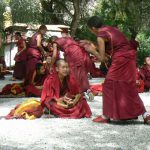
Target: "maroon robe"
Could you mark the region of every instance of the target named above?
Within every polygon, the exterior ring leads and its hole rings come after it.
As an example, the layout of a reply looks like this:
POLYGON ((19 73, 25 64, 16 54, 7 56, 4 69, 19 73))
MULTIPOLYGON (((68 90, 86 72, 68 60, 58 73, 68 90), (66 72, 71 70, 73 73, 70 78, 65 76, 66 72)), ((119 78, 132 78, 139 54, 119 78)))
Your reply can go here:
POLYGON ((139 93, 145 92, 144 91, 144 81, 145 80, 141 79, 141 74, 139 68, 137 68, 136 71, 136 81, 137 83, 136 84, 138 92, 139 93))
POLYGON ((141 77, 144 81, 144 87, 145 91, 149 91, 150 89, 150 68, 149 70, 147 66, 143 66, 145 67, 141 68, 140 73, 141 73, 141 77))
MULTIPOLYGON (((25 50, 18 55, 16 55, 14 59, 15 59, 15 64, 13 76, 14 77, 18 79, 23 79, 25 77, 26 69, 26 50, 25 50)), ((24 45, 22 44, 26 41, 22 38, 20 38, 17 43, 18 48, 18 52, 20 52, 23 48, 24 45)))
POLYGON ((41 103, 43 107, 47 107, 53 115, 55 115, 62 118, 73 118, 75 119, 85 117, 89 118, 91 115, 91 111, 86 101, 82 96, 79 101, 74 107, 67 109, 57 105, 57 102, 53 99, 57 99, 65 95, 66 93, 70 95, 75 95, 79 93, 78 87, 73 77, 67 77, 65 81, 62 85, 56 73, 49 75, 45 80, 43 87, 41 99, 41 103))
POLYGON ((131 119, 143 114, 145 112, 146 112, 144 105, 140 97, 139 97, 136 85, 136 50, 132 49, 129 42, 123 34, 116 28, 108 26, 103 26, 97 36, 102 38, 107 39, 106 46, 106 52, 112 56, 112 63, 108 71, 105 81, 103 85, 103 115, 107 116, 108 118, 117 119, 115 120, 124 119, 131 119))
POLYGON ((80 47, 78 43, 71 38, 69 37, 67 37, 57 38, 56 42, 60 47, 64 53, 65 57, 65 58, 69 64, 70 69, 72 76, 73 74, 77 82, 80 86, 80 92, 84 92, 86 91, 90 88, 88 79, 87 75, 88 71, 86 68, 86 63, 89 63, 89 59, 91 59, 87 57, 89 57, 83 48, 80 47))
POLYGON ((32 76, 34 71, 35 71, 36 64, 39 62, 42 62, 42 56, 40 51, 37 47, 37 41, 36 39, 39 33, 35 33, 32 37, 31 42, 30 40, 29 48, 27 50, 27 58, 26 67, 27 65, 26 70, 26 78, 28 78, 28 76, 32 76))
POLYGON ((132 39, 129 41, 130 43, 131 48, 135 49, 137 51, 138 46, 139 48, 139 42, 134 39, 132 39))
POLYGON ((4 71, 6 68, 6 64, 3 56, 0 56, 0 66, 1 64, 0 69, 0 79, 5 79, 4 75, 5 75, 4 71))
MULTIPOLYGON (((45 73, 46 74, 39 74, 41 75, 37 74, 35 77, 34 82, 36 84, 31 83, 31 80, 30 79, 33 79, 31 78, 28 80, 30 80, 30 83, 28 81, 28 84, 25 88, 27 98, 28 97, 32 96, 39 97, 40 97, 42 92, 42 89, 37 88, 36 86, 42 86, 46 77, 47 77, 47 73, 48 74, 46 70, 45 73)), ((27 82, 26 83, 27 85, 27 82)))

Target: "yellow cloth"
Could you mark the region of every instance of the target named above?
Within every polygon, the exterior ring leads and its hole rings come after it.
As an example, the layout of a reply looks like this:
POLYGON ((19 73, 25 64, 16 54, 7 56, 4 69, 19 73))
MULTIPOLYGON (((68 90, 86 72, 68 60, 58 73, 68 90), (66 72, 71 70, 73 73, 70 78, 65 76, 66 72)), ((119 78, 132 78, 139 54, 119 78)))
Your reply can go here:
POLYGON ((29 110, 38 110, 38 109, 41 105, 41 103, 37 100, 33 98, 31 98, 29 99, 24 102, 16 109, 14 113, 14 117, 21 117, 25 119, 29 119, 29 120, 37 118, 37 117, 33 115, 30 115, 26 112, 29 110))

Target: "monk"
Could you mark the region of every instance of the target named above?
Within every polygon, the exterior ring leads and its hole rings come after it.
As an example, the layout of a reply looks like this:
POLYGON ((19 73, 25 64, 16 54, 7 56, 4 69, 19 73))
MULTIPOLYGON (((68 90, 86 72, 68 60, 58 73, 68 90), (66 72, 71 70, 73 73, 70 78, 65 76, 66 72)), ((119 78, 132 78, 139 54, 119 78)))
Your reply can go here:
POLYGON ((143 76, 139 68, 137 68, 136 71, 136 84, 138 92, 139 93, 143 93, 144 91, 144 80, 142 78, 143 76))
POLYGON ((56 73, 51 74, 46 78, 44 83, 42 92, 41 101, 42 106, 47 108, 50 112, 51 114, 61 118, 72 118, 76 119, 80 118, 85 117, 89 118, 91 115, 91 111, 86 101, 83 97, 83 95, 79 93, 79 91, 78 86, 73 77, 70 76, 69 71, 69 66, 67 62, 65 60, 61 59, 56 62, 56 73))
POLYGON ((150 56, 146 56, 144 60, 144 65, 141 69, 140 71, 142 75, 143 76, 141 76, 144 81, 144 90, 147 91, 145 92, 150 91, 150 56))
POLYGON ((15 59, 15 64, 13 76, 12 80, 15 81, 17 79, 24 79, 25 75, 26 67, 25 63, 26 59, 26 43, 22 36, 21 37, 21 33, 20 32, 16 32, 15 35, 15 39, 19 41, 17 42, 18 50, 18 51, 15 56, 14 61, 15 59))
POLYGON ((5 73, 6 75, 8 71, 6 69, 6 64, 3 56, 0 56, 0 80, 4 80, 5 78, 5 73))
POLYGON ((44 81, 47 75, 46 69, 45 68, 43 64, 41 63, 37 63, 36 66, 36 70, 35 70, 31 79, 31 82, 29 78, 28 82, 29 80, 28 84, 25 89, 26 93, 27 98, 28 97, 32 97, 30 96, 35 97, 40 97, 41 95, 42 90, 44 81))
MULTIPOLYGON (((4 80, 5 78, 3 71, 6 66, 5 62, 3 57, 1 55, 0 60, 0 80, 4 80)), ((1 51, 2 43, 2 38, 0 33, 0 49, 1 51)))
MULTIPOLYGON (((88 70, 86 66, 89 63, 88 58, 89 56, 86 51, 82 48, 80 46, 73 38, 69 37, 67 33, 66 32, 66 36, 59 38, 55 38, 53 41, 53 49, 58 49, 63 51, 65 56, 65 58, 69 65, 71 74, 74 75, 75 79, 80 86, 80 90, 79 88, 80 93, 81 93, 85 92, 91 101, 95 98, 94 97, 91 91, 90 92, 90 88, 87 73, 88 75, 88 70)), ((63 35, 65 35, 64 33, 63 35)))
POLYGON ((47 27, 45 25, 41 25, 38 30, 32 37, 30 41, 29 48, 27 50, 27 58, 26 67, 27 65, 26 70, 26 77, 27 79, 30 75, 32 78, 33 73, 35 70, 36 64, 41 61, 42 62, 46 54, 46 53, 43 48, 42 45, 41 41, 42 41, 43 36, 46 32, 47 31, 47 27))
POLYGON ((146 124, 150 124, 150 114, 146 112, 146 110, 142 101, 138 94, 137 88, 136 85, 136 50, 132 49, 126 37, 117 28, 109 26, 104 26, 101 20, 102 19, 97 16, 93 16, 88 20, 87 24, 91 32, 97 36, 97 47, 91 42, 87 40, 87 43, 89 42, 89 46, 85 48, 87 51, 92 53, 94 55, 102 62, 107 62, 107 58, 105 54, 105 52, 111 56, 112 60, 111 66, 109 68, 105 81, 103 85, 103 115, 102 115, 98 117, 93 120, 94 122, 107 123, 111 120, 109 119, 118 120, 124 120, 137 118, 139 115, 143 115, 144 123, 146 124), (94 50, 97 48, 98 50, 99 51, 94 50))

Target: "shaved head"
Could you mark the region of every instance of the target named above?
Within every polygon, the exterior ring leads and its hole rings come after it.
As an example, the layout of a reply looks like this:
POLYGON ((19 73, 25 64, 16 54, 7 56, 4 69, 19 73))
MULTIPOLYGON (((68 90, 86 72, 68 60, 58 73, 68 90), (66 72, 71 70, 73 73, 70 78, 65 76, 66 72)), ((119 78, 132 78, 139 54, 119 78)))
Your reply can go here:
POLYGON ((61 64, 66 63, 67 63, 66 60, 62 59, 60 59, 56 61, 56 67, 59 67, 61 64))
POLYGON ((58 74, 59 77, 63 78, 67 76, 68 74, 69 76, 69 66, 67 62, 63 59, 59 59, 56 63, 56 70, 58 74))

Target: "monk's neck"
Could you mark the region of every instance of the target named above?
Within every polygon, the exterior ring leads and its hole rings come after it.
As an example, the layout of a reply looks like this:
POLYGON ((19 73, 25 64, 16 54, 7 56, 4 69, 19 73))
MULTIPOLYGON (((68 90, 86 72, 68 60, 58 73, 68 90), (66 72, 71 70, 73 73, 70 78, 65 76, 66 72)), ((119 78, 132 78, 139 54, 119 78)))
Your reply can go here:
POLYGON ((58 75, 59 79, 62 84, 63 82, 65 77, 59 74, 58 75))
POLYGON ((147 69, 150 70, 150 66, 148 65, 147 64, 147 69))

